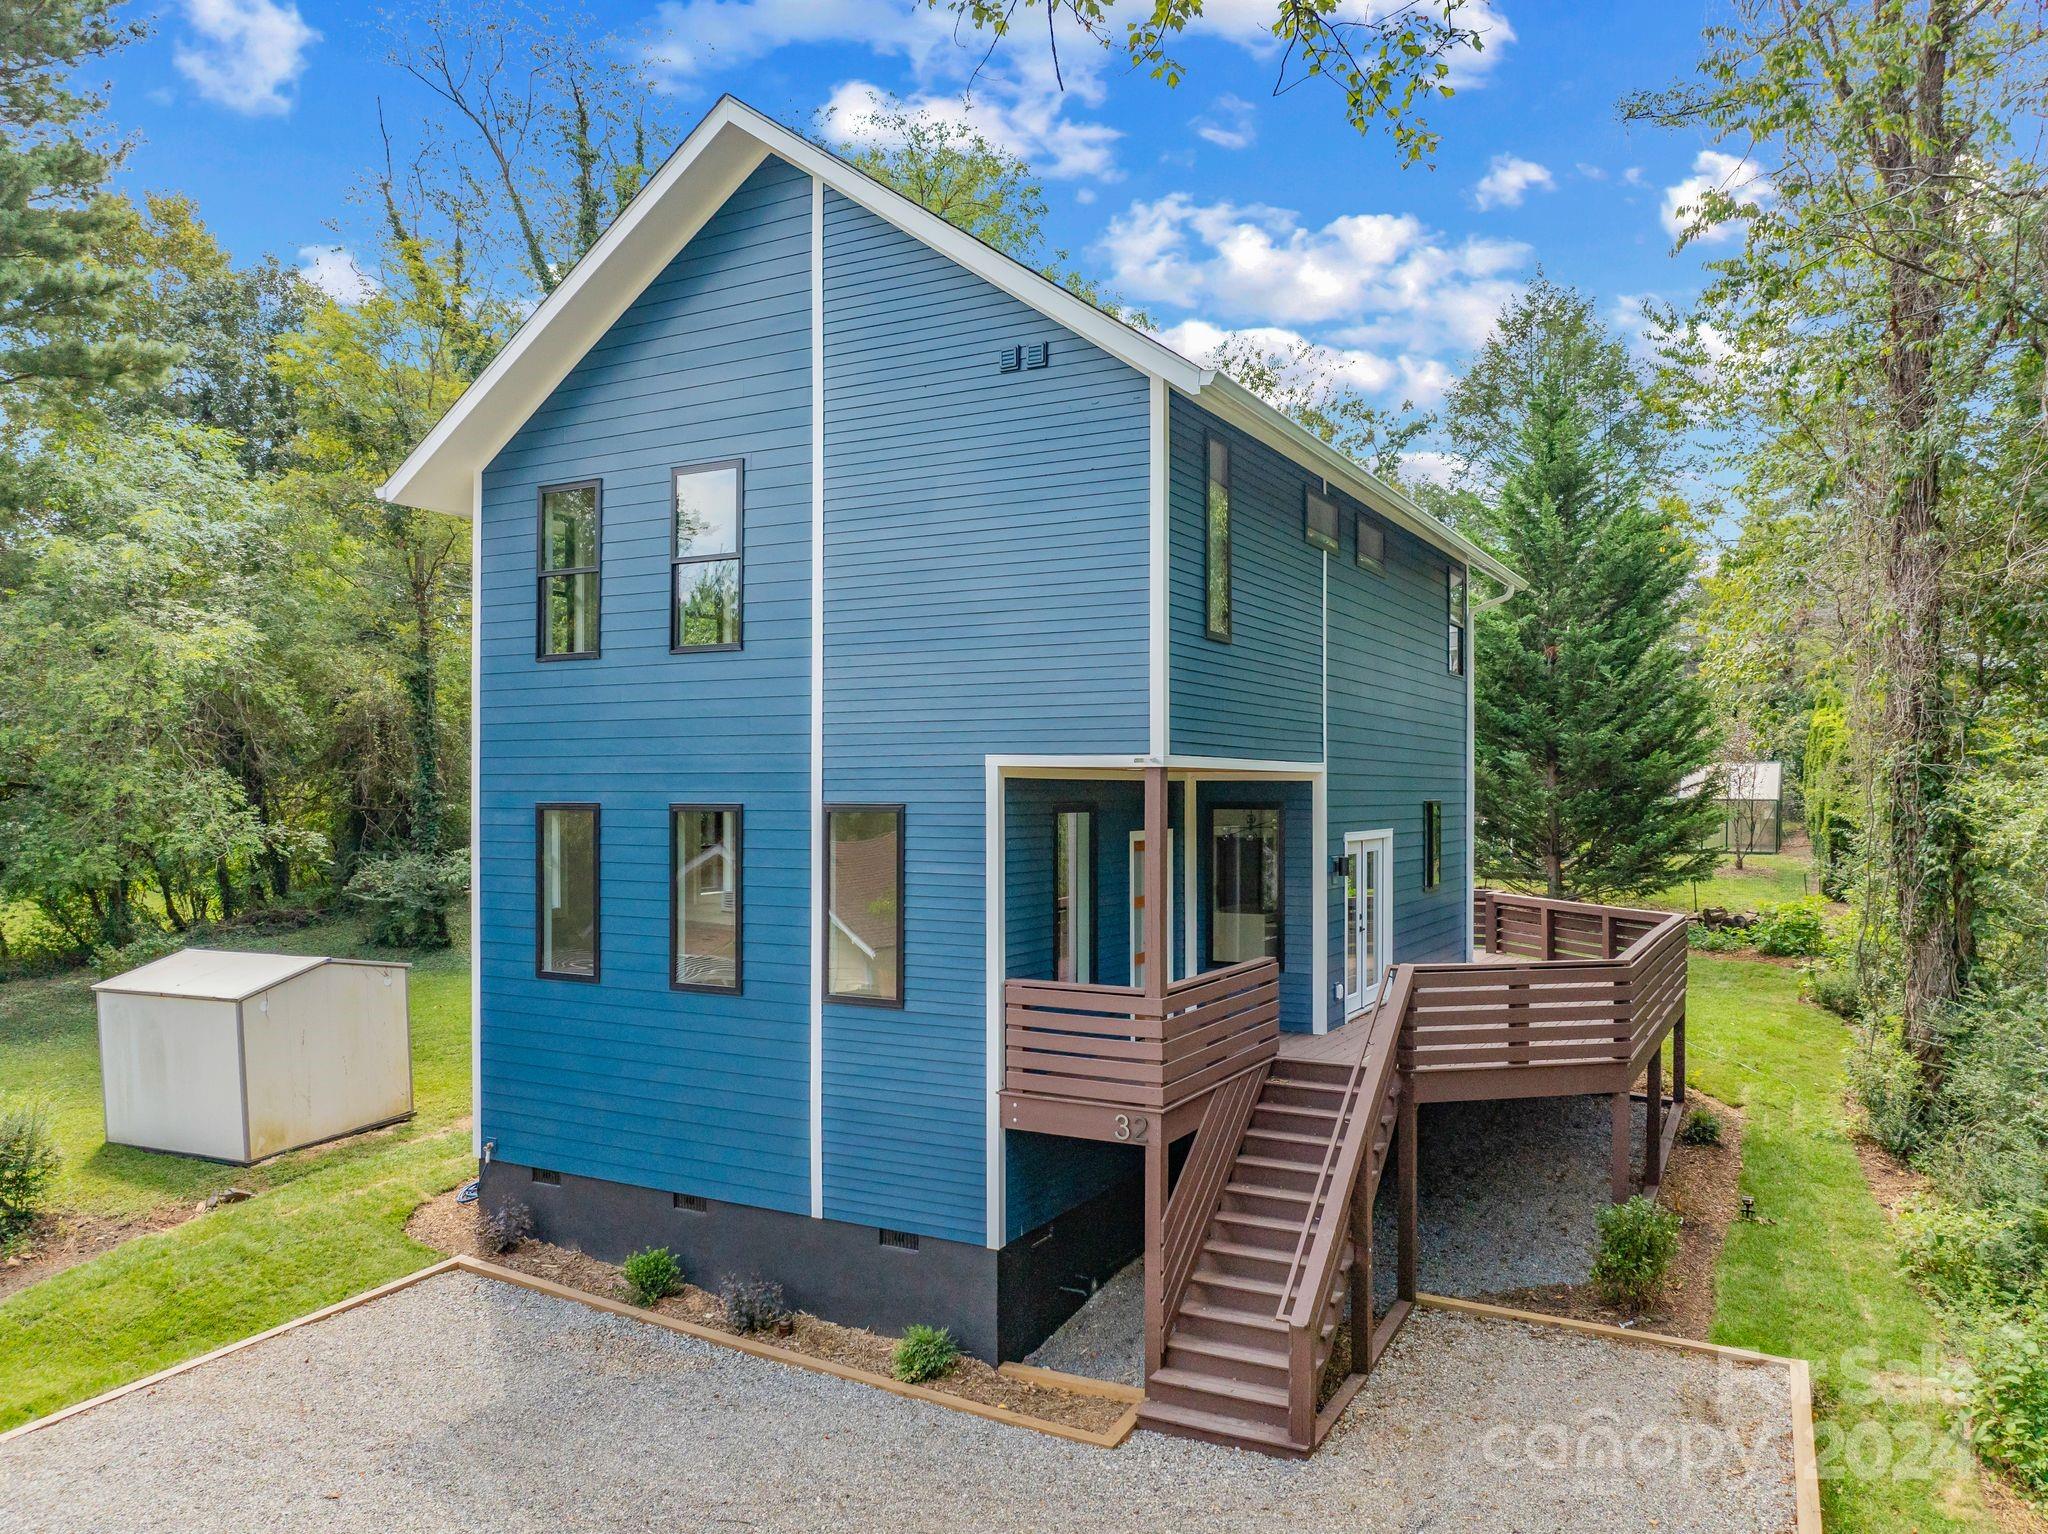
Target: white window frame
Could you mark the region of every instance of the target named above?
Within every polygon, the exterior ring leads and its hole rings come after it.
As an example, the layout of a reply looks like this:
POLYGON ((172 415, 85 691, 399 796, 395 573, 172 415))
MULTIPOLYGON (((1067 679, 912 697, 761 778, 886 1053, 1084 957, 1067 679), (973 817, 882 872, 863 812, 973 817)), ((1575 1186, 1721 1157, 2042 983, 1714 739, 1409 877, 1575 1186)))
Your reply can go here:
MULTIPOLYGON (((1368 845, 1377 846, 1382 874, 1379 900, 1375 913, 1376 945, 1381 957, 1381 976, 1392 966, 1393 907, 1394 903, 1394 832, 1390 827, 1346 833, 1344 844, 1346 860, 1361 859, 1368 845)), ((1363 983, 1353 990, 1349 959, 1354 936, 1354 919, 1347 896, 1343 909, 1345 1012, 1347 1019, 1367 1009, 1375 999, 1379 982, 1363 983)))

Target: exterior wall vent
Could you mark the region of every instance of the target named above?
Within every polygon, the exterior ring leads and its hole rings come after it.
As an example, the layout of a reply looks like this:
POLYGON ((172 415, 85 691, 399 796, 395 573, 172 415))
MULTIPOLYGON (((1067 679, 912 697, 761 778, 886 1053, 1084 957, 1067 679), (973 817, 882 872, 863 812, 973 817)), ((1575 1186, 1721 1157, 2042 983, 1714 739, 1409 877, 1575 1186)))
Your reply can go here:
POLYGON ((559 1171, 535 1167, 531 1169, 531 1179, 533 1183, 549 1185, 560 1185, 562 1179, 559 1171))
POLYGON ((879 1229, 879 1244, 884 1247, 914 1252, 919 1249, 919 1236, 914 1233, 884 1228, 879 1229))
POLYGON ((673 1208, 696 1213, 707 1213, 709 1208, 708 1200, 702 1196, 679 1193, 674 1193, 673 1198, 673 1208))
POLYGON ((999 371, 1006 373, 1020 371, 1024 364, 1024 349, 1020 346, 1011 346, 1003 350, 999 355, 999 371))
POLYGON ((1031 369, 1041 369, 1049 366, 1050 354, 1050 342, 1040 342, 1025 348, 1024 367, 1031 369))

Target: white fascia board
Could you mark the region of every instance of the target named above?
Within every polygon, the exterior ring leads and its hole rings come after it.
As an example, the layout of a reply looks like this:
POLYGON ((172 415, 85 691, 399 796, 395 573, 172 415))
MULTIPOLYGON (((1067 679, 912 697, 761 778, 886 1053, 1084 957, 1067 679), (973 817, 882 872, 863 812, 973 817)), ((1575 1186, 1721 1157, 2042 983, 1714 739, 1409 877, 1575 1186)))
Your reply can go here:
POLYGON ((1228 376, 1213 372, 1194 394, 1204 408, 1322 476, 1397 525, 1484 574, 1514 593, 1525 588, 1523 579, 1499 560, 1380 480, 1228 376))

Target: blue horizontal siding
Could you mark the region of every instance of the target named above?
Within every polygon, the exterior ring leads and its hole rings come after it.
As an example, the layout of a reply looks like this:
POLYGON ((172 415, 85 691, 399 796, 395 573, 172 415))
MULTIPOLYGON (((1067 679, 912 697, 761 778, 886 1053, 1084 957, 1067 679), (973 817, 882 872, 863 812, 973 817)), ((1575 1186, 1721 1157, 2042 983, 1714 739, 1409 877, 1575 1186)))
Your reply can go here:
POLYGON ((501 451, 485 474, 480 614, 482 1130, 503 1160, 798 1212, 809 1209, 810 178, 772 159, 757 170, 595 345, 501 451), (728 654, 669 654, 670 468, 726 456, 745 459, 744 650, 728 654), (668 989, 668 812, 672 801, 743 804, 744 995, 681 993, 668 989), (542 663, 534 658, 536 491, 541 484, 593 477, 603 481, 601 659, 542 663), (551 799, 601 804, 601 977, 596 985, 534 977, 534 804, 551 799))
POLYGON ((984 759, 990 753, 1140 753, 1146 744, 1147 382, 1141 375, 828 189, 825 195, 826 444, 825 785, 828 800, 906 804, 906 1004, 901 1010, 826 1006, 824 1109, 826 1214, 977 1242, 986 1232, 986 1075, 984 759), (999 373, 999 350, 1044 341, 1053 349, 1048 369, 999 373))

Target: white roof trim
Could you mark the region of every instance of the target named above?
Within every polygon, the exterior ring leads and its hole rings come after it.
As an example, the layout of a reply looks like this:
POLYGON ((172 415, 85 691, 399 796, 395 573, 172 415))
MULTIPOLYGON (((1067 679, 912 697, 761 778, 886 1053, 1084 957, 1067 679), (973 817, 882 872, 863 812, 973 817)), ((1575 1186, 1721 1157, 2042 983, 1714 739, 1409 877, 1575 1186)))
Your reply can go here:
POLYGON ((1516 591, 1524 584, 1511 570, 1224 375, 1201 367, 1155 338, 1102 312, 1030 268, 985 244, 729 95, 718 102, 377 493, 385 500, 461 516, 471 515, 475 477, 594 344, 768 154, 777 156, 1147 376, 1159 378, 1287 456, 1302 462, 1400 526, 1516 591))

